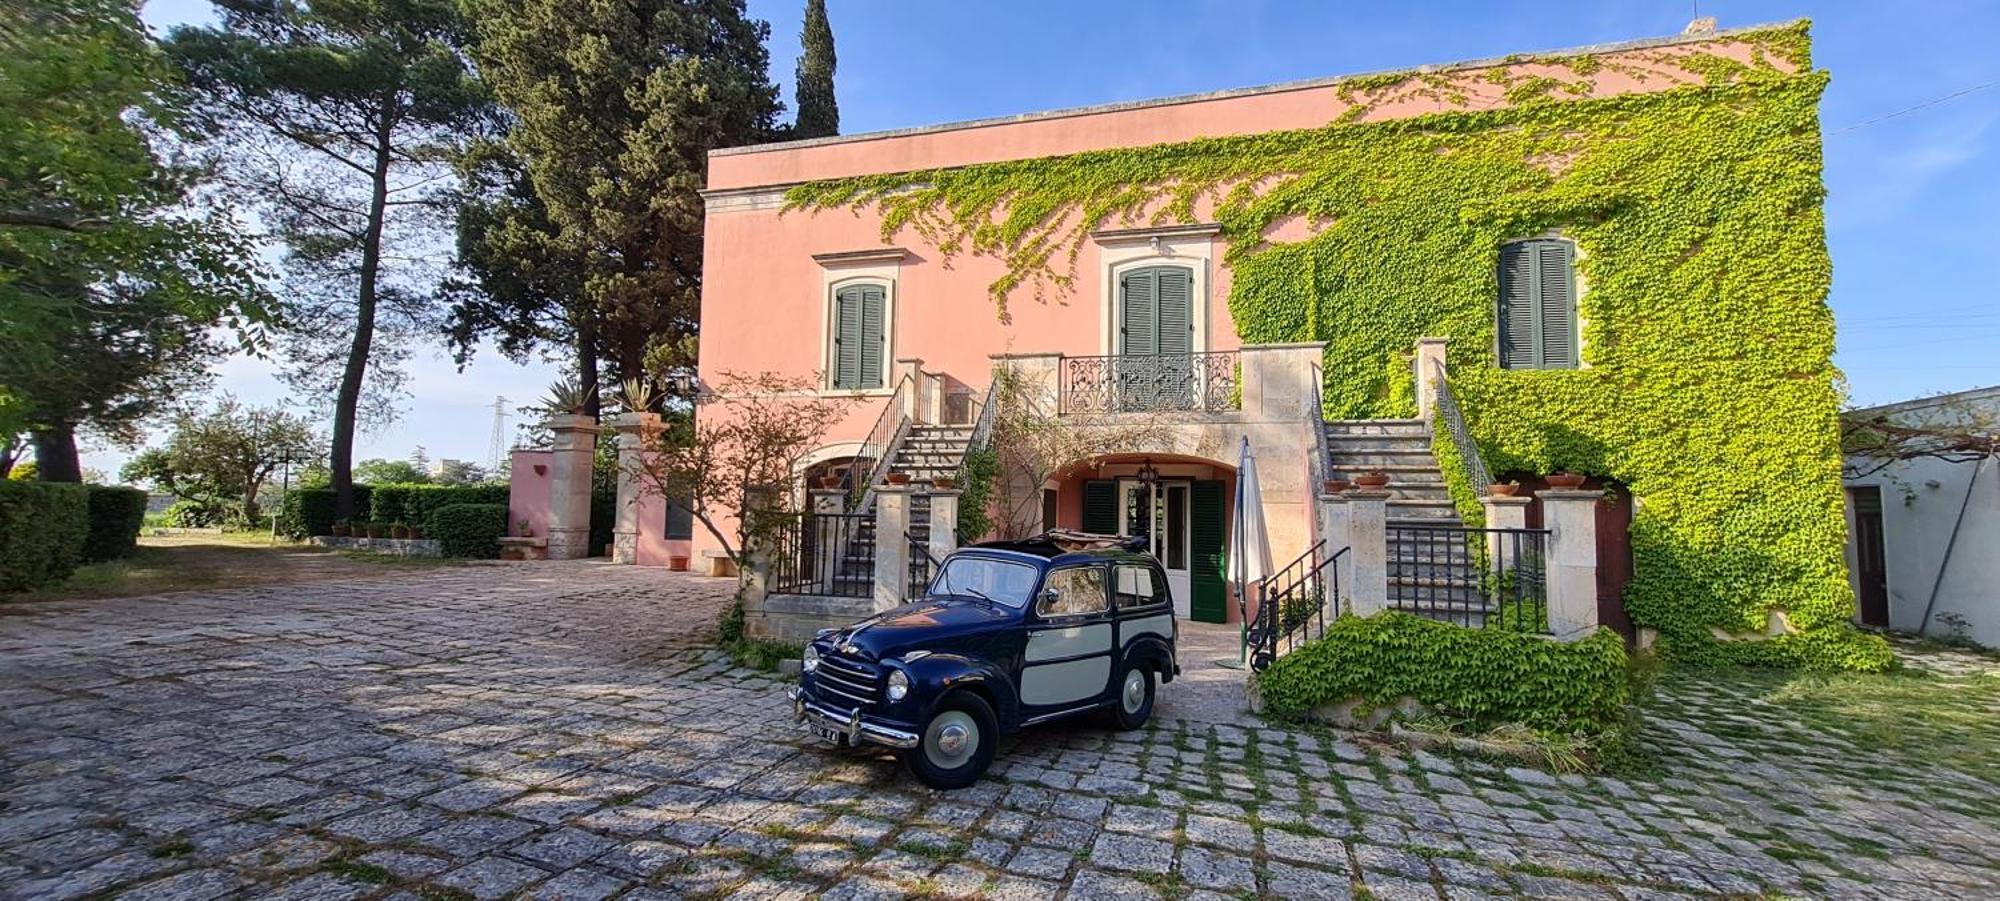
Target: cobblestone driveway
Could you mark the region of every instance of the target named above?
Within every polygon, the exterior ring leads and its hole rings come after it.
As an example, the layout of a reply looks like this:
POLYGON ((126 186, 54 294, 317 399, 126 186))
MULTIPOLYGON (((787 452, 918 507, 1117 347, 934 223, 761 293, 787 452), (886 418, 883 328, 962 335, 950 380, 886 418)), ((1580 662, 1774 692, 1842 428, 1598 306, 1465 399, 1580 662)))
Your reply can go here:
POLYGON ((1173 721, 1134 735, 1068 727, 1035 731, 1006 750, 990 781, 950 795, 925 793, 882 756, 840 756, 801 743, 774 680, 731 670, 698 645, 727 588, 690 577, 587 563, 453 569, 377 580, 5 610, 0 628, 0 896, 29 898, 404 897, 846 897, 910 895, 1080 898, 1241 896, 1423 898, 1503 895, 1628 898, 1757 893, 1973 897, 2000 892, 2000 796, 1993 785, 1944 772, 1884 776, 1884 761, 1855 761, 1837 738, 1755 733, 1754 698, 1671 697, 1652 737, 1667 748, 1660 774, 1642 781, 1569 777, 1425 755, 1375 754, 1326 734, 1173 721))

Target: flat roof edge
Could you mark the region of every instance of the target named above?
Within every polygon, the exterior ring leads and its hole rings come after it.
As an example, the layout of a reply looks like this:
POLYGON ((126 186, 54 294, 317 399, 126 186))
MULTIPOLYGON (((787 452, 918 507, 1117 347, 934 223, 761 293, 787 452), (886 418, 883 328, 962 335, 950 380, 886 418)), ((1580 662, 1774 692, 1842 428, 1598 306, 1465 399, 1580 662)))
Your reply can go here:
POLYGON ((1518 57, 1559 58, 1716 41, 1734 36, 1789 27, 1809 20, 1797 19, 1733 27, 1700 34, 1682 34, 1540 51, 1522 51, 1501 56, 1454 62, 1385 69, 1224 90, 1066 108, 845 135, 713 149, 708 152, 709 158, 783 151, 1005 125, 1266 94, 1283 93, 1327 87, 1347 81, 1397 73, 1429 73, 1496 66, 1519 61, 1518 57))

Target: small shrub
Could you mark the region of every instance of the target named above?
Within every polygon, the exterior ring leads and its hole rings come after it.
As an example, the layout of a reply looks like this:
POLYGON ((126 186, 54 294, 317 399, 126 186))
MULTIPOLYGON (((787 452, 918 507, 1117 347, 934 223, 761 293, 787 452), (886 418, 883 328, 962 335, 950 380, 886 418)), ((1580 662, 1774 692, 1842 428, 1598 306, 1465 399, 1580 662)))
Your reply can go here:
POLYGON ((163 518, 167 526, 173 528, 218 528, 224 523, 226 516, 225 511, 213 505, 199 501, 189 500, 180 500, 171 505, 164 511, 163 518))
POLYGON ((88 508, 89 530, 84 549, 84 559, 88 562, 99 562, 126 557, 136 549, 138 535, 144 523, 148 498, 145 492, 128 487, 88 485, 88 508))
POLYGON ((90 529, 88 487, 78 484, 60 484, 0 480, 0 594, 27 591, 58 583, 69 577, 81 561, 90 529))
MULTIPOLYGON (((301 540, 307 537, 330 535, 332 525, 336 518, 334 511, 335 501, 332 488, 299 488, 285 495, 279 515, 279 530, 295 540, 301 540)), ((353 485, 355 509, 351 521, 358 524, 370 519, 372 489, 365 485, 353 485)))
POLYGON ((434 514, 445 507, 468 504, 508 504, 510 488, 506 485, 451 486, 423 484, 382 484, 371 486, 370 517, 378 521, 399 522, 427 531, 434 527, 432 520, 434 514))
POLYGON ((441 553, 446 557, 497 558, 499 554, 497 539, 507 534, 508 510, 504 504, 460 504, 441 508, 432 515, 433 525, 426 526, 425 531, 428 536, 440 542, 441 553))

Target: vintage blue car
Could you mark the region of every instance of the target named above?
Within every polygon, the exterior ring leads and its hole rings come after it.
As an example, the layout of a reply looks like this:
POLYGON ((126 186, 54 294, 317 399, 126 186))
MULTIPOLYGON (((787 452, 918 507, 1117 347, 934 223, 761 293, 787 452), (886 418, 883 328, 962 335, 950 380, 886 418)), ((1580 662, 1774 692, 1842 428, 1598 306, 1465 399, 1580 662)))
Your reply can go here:
POLYGON ((984 543, 956 551, 939 567, 923 599, 879 614, 843 629, 824 630, 806 647, 800 684, 790 691, 797 717, 816 737, 846 747, 868 742, 897 749, 919 781, 946 790, 970 785, 989 767, 999 737, 1029 725, 1085 714, 1105 712, 1122 729, 1140 728, 1151 715, 1157 683, 1169 682, 1180 672, 1176 660, 1177 627, 1164 571, 1156 558, 1131 550, 1122 539, 1056 532, 1025 541, 984 543))

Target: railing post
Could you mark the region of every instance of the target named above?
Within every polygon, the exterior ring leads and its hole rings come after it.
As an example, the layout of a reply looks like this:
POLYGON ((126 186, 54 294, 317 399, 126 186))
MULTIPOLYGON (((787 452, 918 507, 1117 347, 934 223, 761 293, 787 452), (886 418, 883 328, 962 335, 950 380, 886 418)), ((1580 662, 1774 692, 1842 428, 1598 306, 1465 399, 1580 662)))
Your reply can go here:
POLYGON ((591 416, 560 414, 549 416, 548 426, 553 434, 553 451, 551 465, 551 511, 548 532, 547 555, 550 560, 578 559, 588 556, 592 478, 598 429, 596 421, 591 416))
POLYGON ((902 415, 914 424, 922 424, 927 421, 923 418, 927 408, 923 401, 924 396, 928 393, 928 379, 922 371, 923 360, 916 358, 897 359, 897 384, 907 380, 909 384, 909 391, 901 395, 902 415))
POLYGON ((874 605, 877 612, 898 606, 904 602, 909 576, 910 543, 907 536, 910 522, 910 498, 915 489, 907 485, 884 485, 875 487, 874 605))
POLYGON ((1547 589, 1548 620, 1551 632, 1560 639, 1584 638, 1595 632, 1598 625, 1596 565, 1596 507, 1603 497, 1603 491, 1589 490, 1548 489, 1535 493, 1543 503, 1543 519, 1549 530, 1547 589))
POLYGON ((1489 560, 1495 563, 1495 574, 1499 575, 1514 568, 1519 562, 1517 557, 1508 554, 1504 543, 1511 537, 1492 530, 1522 530, 1526 528, 1526 516, 1527 508, 1533 499, 1529 497, 1488 495, 1481 498, 1486 524, 1486 552, 1489 560))
MULTIPOLYGON (((1319 527, 1321 539, 1325 542, 1322 551, 1324 556, 1333 556, 1352 544, 1349 505, 1345 494, 1321 493, 1318 498, 1319 527)), ((1336 582, 1344 592, 1352 593, 1354 553, 1339 556, 1334 568, 1336 582)), ((1333 597, 1328 599, 1336 615, 1345 609, 1344 598, 1333 597)))
POLYGON ((851 530, 839 528, 845 521, 837 518, 845 512, 846 489, 829 489, 815 488, 810 491, 811 501, 810 516, 804 521, 812 526, 811 533, 800 535, 801 551, 809 540, 812 544, 815 572, 799 574, 809 576, 823 593, 838 594, 836 583, 846 550, 844 543, 852 540, 851 530))
POLYGON ((1443 374, 1446 357, 1447 339, 1440 337, 1425 337, 1417 339, 1414 362, 1416 395, 1419 419, 1428 424, 1431 420, 1438 389, 1438 382, 1443 374))
POLYGON ((956 533, 958 522, 959 503, 962 489, 940 489, 932 488, 929 493, 929 520, 928 551, 941 564, 957 547, 956 533))
POLYGON ((1354 489, 1347 493, 1349 556, 1351 562, 1352 587, 1349 591, 1352 612, 1361 616, 1371 615, 1389 607, 1386 520, 1386 502, 1393 494, 1387 490, 1354 489))

